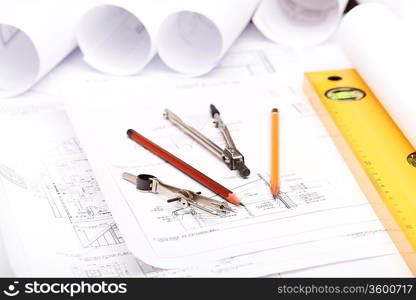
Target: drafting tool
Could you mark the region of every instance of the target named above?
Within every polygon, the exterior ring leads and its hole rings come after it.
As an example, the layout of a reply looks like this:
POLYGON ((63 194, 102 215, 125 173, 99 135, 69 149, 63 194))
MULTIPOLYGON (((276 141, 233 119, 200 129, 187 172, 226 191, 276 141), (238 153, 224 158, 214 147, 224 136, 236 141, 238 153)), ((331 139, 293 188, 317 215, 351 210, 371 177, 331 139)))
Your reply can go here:
POLYGON ((212 117, 215 125, 220 131, 226 141, 226 145, 225 149, 222 149, 217 145, 197 130, 183 122, 178 116, 168 109, 165 110, 164 117, 190 136, 220 159, 232 170, 238 170, 240 175, 243 177, 249 176, 250 170, 246 167, 244 157, 237 149, 230 133, 226 125, 222 120, 220 116, 220 113, 214 105, 211 105, 210 108, 212 117))
POLYGON ((356 71, 348 69, 343 70, 306 73, 305 90, 312 104, 333 138, 337 146, 356 178, 366 196, 411 270, 416 276, 416 177, 415 150, 356 71))
POLYGON ((184 173, 185 174, 231 203, 235 205, 243 205, 238 198, 233 192, 202 173, 183 161, 167 151, 146 138, 138 133, 132 129, 129 129, 127 132, 128 137, 148 150, 161 158, 184 173))
POLYGON ((164 195, 170 198, 167 202, 171 203, 175 202, 180 204, 183 207, 177 211, 188 208, 194 208, 211 214, 220 216, 233 211, 226 202, 216 200, 203 196, 198 192, 196 193, 189 190, 183 189, 168 185, 164 183, 154 176, 145 174, 138 175, 138 176, 125 172, 122 176, 123 179, 134 184, 138 190, 151 192, 151 193, 164 195))
POLYGON ((280 191, 279 156, 279 113, 278 109, 274 108, 271 114, 271 174, 270 183, 271 193, 276 200, 278 195, 280 191))

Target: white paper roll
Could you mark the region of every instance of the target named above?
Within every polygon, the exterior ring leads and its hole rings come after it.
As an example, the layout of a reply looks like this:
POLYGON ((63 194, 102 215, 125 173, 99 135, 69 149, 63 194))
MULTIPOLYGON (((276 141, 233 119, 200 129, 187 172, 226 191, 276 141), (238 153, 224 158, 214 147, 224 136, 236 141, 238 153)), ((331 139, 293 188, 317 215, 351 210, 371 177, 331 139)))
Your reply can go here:
POLYGON ((1 0, 0 5, 0 97, 9 97, 25 92, 53 68, 76 47, 74 35, 74 26, 84 7, 88 6, 89 1, 81 0, 65 0, 61 1, 51 0, 1 0))
MULTIPOLYGON (((416 149, 416 131, 415 127, 416 113, 416 101, 414 97, 416 64, 416 49, 414 32, 416 28, 409 28, 404 20, 401 20, 398 16, 385 6, 380 4, 370 3, 358 6, 349 12, 342 22, 339 35, 341 46, 359 73, 412 144, 416 149)), ((383 134, 382 131, 374 134, 383 134)))
POLYGON ((174 70, 183 73, 196 76, 205 74, 212 70, 251 20, 253 14, 260 0, 212 0, 208 1, 202 0, 189 0, 182 2, 183 8, 167 17, 160 27, 157 39, 159 54, 163 61, 174 70))
POLYGON ((368 3, 374 3, 383 4, 390 8, 395 12, 400 14, 403 12, 409 1, 415 1, 413 0, 357 0, 357 2, 361 4, 368 3))
POLYGON ((334 32, 337 28, 345 10, 348 0, 263 0, 259 6, 253 18, 253 22, 260 31, 269 39, 275 42, 295 46, 307 46, 321 43, 328 39, 334 32))
POLYGON ((80 48, 84 55, 84 60, 94 68, 105 73, 117 75, 132 75, 141 71, 150 61, 156 54, 155 40, 159 25, 167 14, 169 2, 161 0, 139 0, 135 1, 129 0, 107 1, 91 9, 81 18, 76 31, 76 37, 80 48))

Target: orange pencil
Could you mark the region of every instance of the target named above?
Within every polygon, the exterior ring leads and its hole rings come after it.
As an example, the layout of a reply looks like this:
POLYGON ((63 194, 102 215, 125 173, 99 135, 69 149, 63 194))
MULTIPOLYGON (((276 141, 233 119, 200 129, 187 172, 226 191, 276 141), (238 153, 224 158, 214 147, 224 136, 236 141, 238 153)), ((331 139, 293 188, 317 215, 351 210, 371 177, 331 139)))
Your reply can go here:
POLYGON ((271 116, 271 171, 270 186, 272 194, 275 200, 280 191, 280 185, 279 162, 279 112, 277 108, 273 108, 271 116))

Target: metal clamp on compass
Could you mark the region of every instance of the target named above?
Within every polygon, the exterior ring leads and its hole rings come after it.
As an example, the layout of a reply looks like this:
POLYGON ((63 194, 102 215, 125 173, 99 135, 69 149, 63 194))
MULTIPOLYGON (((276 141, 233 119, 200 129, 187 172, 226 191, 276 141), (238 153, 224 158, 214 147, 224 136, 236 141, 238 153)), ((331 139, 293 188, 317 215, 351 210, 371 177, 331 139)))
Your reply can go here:
POLYGON ((168 109, 165 110, 164 117, 190 136, 224 162, 232 170, 238 170, 240 175, 243 177, 249 177, 250 171, 245 164, 244 157, 237 149, 226 125, 222 120, 219 112, 215 106, 211 105, 210 107, 211 111, 211 115, 214 120, 215 127, 219 129, 225 140, 226 144, 225 149, 221 149, 219 146, 203 135, 197 130, 183 122, 178 116, 168 109))
POLYGON ((129 173, 123 173, 122 178, 134 184, 138 190, 151 192, 151 193, 164 195, 170 198, 167 202, 169 203, 176 202, 182 206, 181 210, 190 207, 196 209, 215 215, 220 216, 233 211, 229 206, 227 202, 220 201, 208 198, 192 191, 175 187, 165 184, 155 177, 151 175, 142 174, 137 176, 129 173))

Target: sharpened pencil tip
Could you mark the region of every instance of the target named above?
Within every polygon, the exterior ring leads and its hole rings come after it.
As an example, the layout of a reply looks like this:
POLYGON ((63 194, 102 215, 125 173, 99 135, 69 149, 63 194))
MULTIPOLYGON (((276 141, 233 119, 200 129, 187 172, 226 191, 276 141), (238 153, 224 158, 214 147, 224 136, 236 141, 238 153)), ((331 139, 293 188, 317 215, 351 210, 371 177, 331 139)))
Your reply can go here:
POLYGON ((272 111, 272 113, 278 113, 279 111, 277 108, 273 108, 272 111))
POLYGON ((226 198, 228 202, 229 202, 235 205, 241 205, 241 202, 235 194, 231 193, 226 197, 226 198))
POLYGON ((280 189, 279 185, 273 184, 271 184, 271 195, 272 193, 273 197, 277 197, 278 193, 279 195, 280 189))

